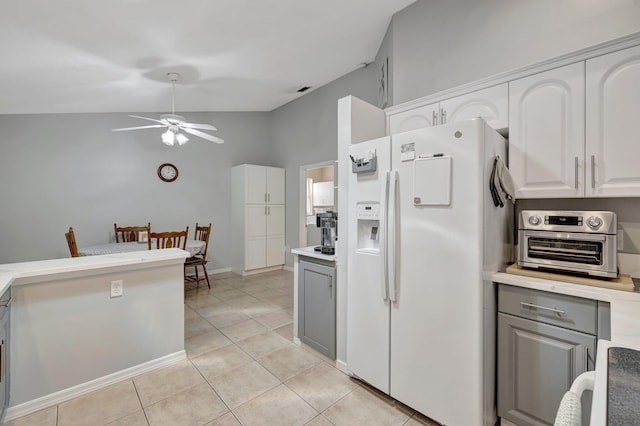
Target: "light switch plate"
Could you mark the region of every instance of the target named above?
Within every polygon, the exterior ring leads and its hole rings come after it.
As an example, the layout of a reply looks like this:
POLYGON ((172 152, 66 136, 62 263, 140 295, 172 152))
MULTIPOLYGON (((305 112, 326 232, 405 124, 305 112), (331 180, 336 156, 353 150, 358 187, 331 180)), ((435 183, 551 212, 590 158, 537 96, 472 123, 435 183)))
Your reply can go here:
POLYGON ((113 280, 115 281, 111 281, 111 293, 110 291, 111 298, 120 297, 123 295, 123 281, 121 280, 113 280))

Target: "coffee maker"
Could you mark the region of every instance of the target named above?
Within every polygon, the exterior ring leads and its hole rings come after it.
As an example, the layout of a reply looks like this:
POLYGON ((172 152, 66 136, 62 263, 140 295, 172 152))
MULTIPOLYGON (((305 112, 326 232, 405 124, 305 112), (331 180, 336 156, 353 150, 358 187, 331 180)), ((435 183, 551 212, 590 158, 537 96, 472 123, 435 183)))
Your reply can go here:
POLYGON ((327 211, 325 212, 317 213, 316 218, 316 226, 321 230, 321 246, 313 248, 316 251, 323 253, 321 254, 335 255, 335 242, 337 239, 337 213, 332 211, 327 211))

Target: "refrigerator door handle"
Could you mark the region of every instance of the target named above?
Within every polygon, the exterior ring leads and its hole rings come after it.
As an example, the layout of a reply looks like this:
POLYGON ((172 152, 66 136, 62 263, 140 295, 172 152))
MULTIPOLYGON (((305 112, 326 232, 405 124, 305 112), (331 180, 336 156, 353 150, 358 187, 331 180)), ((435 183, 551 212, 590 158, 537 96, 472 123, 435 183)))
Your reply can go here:
POLYGON ((387 278, 389 297, 391 302, 397 302, 396 291, 396 274, 395 270, 396 262, 396 237, 395 233, 396 229, 396 214, 397 194, 396 190, 397 182, 397 171, 393 169, 390 173, 388 208, 387 231, 386 229, 387 241, 387 278))
POLYGON ((387 276, 388 261, 387 257, 386 240, 386 231, 388 228, 387 214, 389 198, 389 188, 390 172, 386 171, 384 179, 382 183, 381 194, 382 213, 380 225, 382 229, 379 229, 378 235, 382 240, 380 245, 381 271, 381 287, 383 300, 388 300, 389 296, 387 276))

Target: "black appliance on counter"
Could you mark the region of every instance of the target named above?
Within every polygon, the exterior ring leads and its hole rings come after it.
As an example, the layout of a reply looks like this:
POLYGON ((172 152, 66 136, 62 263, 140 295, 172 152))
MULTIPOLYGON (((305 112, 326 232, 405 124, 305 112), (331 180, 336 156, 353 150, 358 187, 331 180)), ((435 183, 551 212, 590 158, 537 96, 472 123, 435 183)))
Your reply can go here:
POLYGON ((325 212, 317 213, 316 218, 316 225, 321 231, 321 245, 314 248, 315 251, 319 251, 323 254, 331 255, 335 255, 335 242, 337 239, 337 213, 332 211, 327 211, 325 212))

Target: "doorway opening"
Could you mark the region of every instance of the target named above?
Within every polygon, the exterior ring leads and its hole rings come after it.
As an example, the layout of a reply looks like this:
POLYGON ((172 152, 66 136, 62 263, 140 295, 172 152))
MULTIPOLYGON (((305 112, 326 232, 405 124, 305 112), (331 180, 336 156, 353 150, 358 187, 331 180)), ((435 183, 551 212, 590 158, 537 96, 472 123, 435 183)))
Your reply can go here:
POLYGON ((300 247, 315 246, 320 245, 321 236, 320 230, 316 225, 316 214, 321 212, 332 211, 337 211, 336 161, 328 161, 324 162, 301 166, 300 171, 300 202, 299 219, 300 227, 299 232, 300 247))

